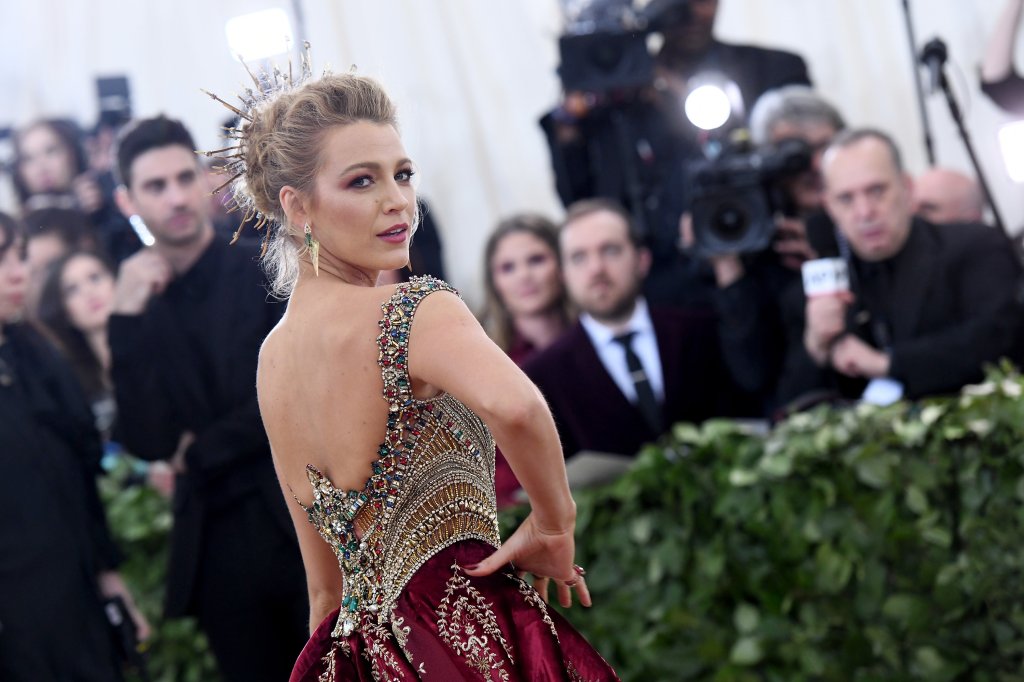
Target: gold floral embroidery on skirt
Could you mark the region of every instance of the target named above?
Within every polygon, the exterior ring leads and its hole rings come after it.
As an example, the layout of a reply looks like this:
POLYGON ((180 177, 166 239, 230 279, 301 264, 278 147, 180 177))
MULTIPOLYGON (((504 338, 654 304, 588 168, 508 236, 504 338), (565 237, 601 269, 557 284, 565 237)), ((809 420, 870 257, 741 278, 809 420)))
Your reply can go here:
POLYGON ((367 618, 362 625, 364 640, 368 646, 363 655, 370 663, 374 680, 381 682, 402 682, 404 678, 402 667, 392 652, 385 644, 393 635, 387 626, 370 623, 367 618), (394 672, 394 677, 389 676, 389 670, 394 672))
POLYGON ((346 657, 351 657, 351 648, 347 641, 340 640, 332 643, 327 654, 321 659, 321 663, 324 664, 324 670, 318 677, 318 682, 335 682, 337 671, 337 653, 339 648, 346 657))
POLYGON ((457 653, 463 656, 470 667, 477 671, 486 679, 490 679, 490 671, 496 671, 501 680, 510 680, 509 675, 505 667, 504 660, 495 650, 491 643, 499 644, 508 660, 514 664, 513 654, 501 631, 491 606, 480 592, 476 590, 457 564, 452 564, 453 574, 446 584, 446 595, 436 609, 438 634, 457 653))
MULTIPOLYGON (((413 656, 407 647, 407 645, 411 630, 409 626, 404 625, 405 619, 392 613, 390 621, 392 632, 396 640, 410 664, 415 664, 413 656)), ((422 661, 417 668, 417 673, 421 675, 427 672, 422 661)))
POLYGON ((509 575, 509 578, 518 584, 519 591, 528 605, 532 606, 540 611, 542 616, 542 620, 547 624, 557 643, 559 640, 557 630, 554 623, 549 614, 546 604, 537 591, 523 579, 513 575, 509 575))

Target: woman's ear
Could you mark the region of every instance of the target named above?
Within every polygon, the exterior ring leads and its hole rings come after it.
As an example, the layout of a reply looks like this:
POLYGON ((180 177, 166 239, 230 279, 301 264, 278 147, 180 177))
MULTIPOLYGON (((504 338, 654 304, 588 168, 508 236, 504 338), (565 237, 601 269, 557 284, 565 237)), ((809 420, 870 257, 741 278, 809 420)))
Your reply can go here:
POLYGON ((300 228, 308 222, 308 213, 305 200, 301 194, 292 186, 286 185, 280 190, 279 199, 289 225, 296 226, 300 228))

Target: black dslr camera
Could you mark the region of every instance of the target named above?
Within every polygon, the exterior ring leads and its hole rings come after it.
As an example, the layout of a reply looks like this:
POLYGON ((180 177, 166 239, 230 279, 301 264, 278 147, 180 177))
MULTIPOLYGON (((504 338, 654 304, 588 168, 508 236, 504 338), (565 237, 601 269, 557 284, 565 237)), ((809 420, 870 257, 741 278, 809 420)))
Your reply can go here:
POLYGON ((573 3, 563 0, 566 17, 566 31, 559 39, 560 64, 558 72, 565 90, 587 92, 597 94, 633 89, 649 85, 654 80, 654 62, 647 49, 645 18, 633 6, 632 0, 585 0, 573 3))
POLYGON ((565 90, 602 93, 640 88, 651 85, 654 80, 654 60, 647 48, 647 35, 678 23, 685 23, 691 19, 690 0, 651 0, 645 4, 630 0, 562 0, 563 10, 566 15, 566 31, 559 39, 560 63, 558 71, 565 90))
POLYGON ((697 164, 689 170, 695 254, 705 257, 718 254, 754 252, 764 250, 770 245, 774 231, 774 216, 778 213, 793 215, 796 211, 784 182, 811 168, 811 148, 803 140, 791 139, 763 151, 727 152, 715 159, 697 164))

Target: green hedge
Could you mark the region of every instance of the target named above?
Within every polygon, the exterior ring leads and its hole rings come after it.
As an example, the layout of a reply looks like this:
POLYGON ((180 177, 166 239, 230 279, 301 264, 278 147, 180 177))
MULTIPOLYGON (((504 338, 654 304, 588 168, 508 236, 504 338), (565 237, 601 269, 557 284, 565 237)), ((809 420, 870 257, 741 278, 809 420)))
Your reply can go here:
MULTIPOLYGON (((699 428, 679 424, 668 438, 642 452, 634 468, 614 484, 578 496, 578 555, 596 602, 591 610, 574 608, 568 616, 628 681, 970 680, 1000 682, 1024 680, 1024 379, 1006 369, 958 397, 882 408, 821 409, 791 418, 765 438, 727 422, 710 422, 699 428)), ((207 645, 191 620, 163 621, 160 616, 170 512, 167 503, 149 488, 125 486, 128 464, 119 467, 102 485, 113 529, 128 557, 122 571, 157 631, 148 649, 152 678, 161 682, 217 679, 207 645)))
MULTIPOLYGON (((123 456, 108 475, 99 483, 112 532, 126 558, 119 569, 135 598, 137 604, 153 627, 153 635, 143 647, 151 680, 155 682, 216 682, 219 678, 214 660, 205 639, 193 619, 165 620, 162 616, 167 558, 172 517, 169 502, 148 486, 135 484, 133 460, 123 456)), ((129 671, 129 682, 140 679, 134 671, 129 671)))
POLYGON ((642 452, 634 468, 616 483, 578 496, 578 558, 586 567, 595 607, 570 611, 569 618, 614 665, 624 680, 798 681, 803 680, 1024 680, 1024 399, 1024 380, 1006 369, 958 397, 882 408, 864 406, 842 411, 823 408, 793 417, 763 438, 727 422, 677 426, 669 437, 642 452))

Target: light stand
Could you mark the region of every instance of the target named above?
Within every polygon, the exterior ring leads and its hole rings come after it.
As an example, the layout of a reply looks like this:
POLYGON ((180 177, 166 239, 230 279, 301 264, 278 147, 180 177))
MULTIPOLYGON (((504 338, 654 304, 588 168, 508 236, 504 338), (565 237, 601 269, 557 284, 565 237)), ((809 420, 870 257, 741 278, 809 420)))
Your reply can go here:
POLYGON ((935 166, 935 156, 930 122, 926 105, 924 91, 919 70, 916 65, 917 64, 916 41, 909 4, 909 0, 903 0, 903 5, 909 44, 912 58, 915 87, 922 124, 925 148, 929 165, 935 166))
POLYGON ((921 61, 929 66, 938 85, 943 91, 953 119, 968 154, 986 200, 991 208, 995 224, 1008 239, 1012 241, 1012 237, 1006 227, 995 201, 984 173, 975 152, 968 132, 964 123, 961 111, 953 93, 945 73, 945 63, 947 56, 947 50, 943 41, 936 37, 922 49, 921 61))

